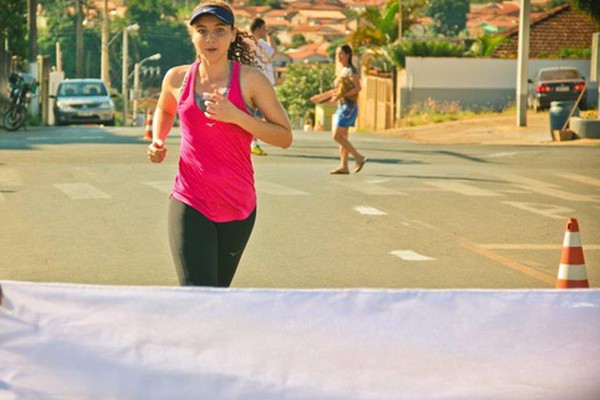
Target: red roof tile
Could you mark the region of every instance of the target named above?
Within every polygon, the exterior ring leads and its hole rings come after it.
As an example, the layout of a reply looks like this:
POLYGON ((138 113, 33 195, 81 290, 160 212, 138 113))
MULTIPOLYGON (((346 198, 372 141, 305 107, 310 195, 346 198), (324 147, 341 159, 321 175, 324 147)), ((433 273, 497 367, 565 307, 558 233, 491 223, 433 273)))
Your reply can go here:
MULTIPOLYGON (((529 56, 534 58, 540 56, 544 57, 548 55, 555 54, 564 48, 579 49, 591 46, 592 34, 600 28, 591 18, 588 14, 572 10, 569 4, 565 4, 539 16, 531 19, 530 32, 530 52, 529 56)), ((517 26, 498 34, 508 37, 508 42, 497 47, 492 57, 509 58, 518 57, 518 39, 519 27, 517 26)))

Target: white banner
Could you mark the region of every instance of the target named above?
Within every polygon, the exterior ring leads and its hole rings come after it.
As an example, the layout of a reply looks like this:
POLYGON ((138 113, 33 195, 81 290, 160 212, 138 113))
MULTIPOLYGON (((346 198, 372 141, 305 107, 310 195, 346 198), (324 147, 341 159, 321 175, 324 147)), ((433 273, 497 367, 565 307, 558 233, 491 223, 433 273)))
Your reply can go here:
POLYGON ((1 281, 4 296, 0 310, 0 399, 207 399, 211 400, 326 399, 456 399, 549 400, 600 399, 600 290, 514 290, 510 291, 462 290, 278 290, 108 286, 32 283, 1 281))

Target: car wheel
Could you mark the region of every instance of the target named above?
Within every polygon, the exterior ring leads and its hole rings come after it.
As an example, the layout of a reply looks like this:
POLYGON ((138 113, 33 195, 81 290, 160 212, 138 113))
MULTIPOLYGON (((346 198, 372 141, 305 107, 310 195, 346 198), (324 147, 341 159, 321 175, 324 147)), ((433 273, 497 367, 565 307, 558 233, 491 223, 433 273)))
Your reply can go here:
POLYGON ((105 123, 106 126, 115 126, 115 118, 113 117, 114 118, 110 120, 105 123))

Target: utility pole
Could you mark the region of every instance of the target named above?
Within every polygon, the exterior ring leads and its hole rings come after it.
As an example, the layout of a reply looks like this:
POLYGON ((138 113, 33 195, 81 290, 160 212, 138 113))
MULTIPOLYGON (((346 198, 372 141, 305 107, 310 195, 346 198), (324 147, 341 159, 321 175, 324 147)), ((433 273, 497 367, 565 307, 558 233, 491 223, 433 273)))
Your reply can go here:
POLYGON ((402 41, 403 31, 403 23, 402 18, 403 20, 402 5, 402 0, 398 0, 399 8, 398 12, 399 16, 399 23, 398 30, 399 28, 398 35, 398 42, 400 42, 402 41))
POLYGON ((81 0, 75 0, 76 6, 76 78, 84 78, 84 46, 83 23, 83 14, 81 4, 81 0))
POLYGON ((531 0, 521 0, 521 4, 519 24, 518 62, 517 71, 517 91, 516 95, 517 107, 517 126, 522 127, 527 126, 527 99, 528 95, 529 55, 530 18, 531 0))
POLYGON ((108 6, 108 0, 103 0, 103 21, 101 39, 101 78, 109 90, 111 86, 110 77, 109 49, 109 29, 108 6))
POLYGON ((58 72, 62 72, 62 54, 61 45, 59 41, 57 41, 55 45, 56 57, 56 71, 58 72))
POLYGON ((123 29, 123 38, 122 61, 122 89, 123 111, 123 126, 127 126, 128 112, 128 99, 129 95, 128 90, 128 28, 123 29))
POLYGON ((122 61, 122 89, 123 111, 123 125, 127 127, 128 121, 128 102, 129 98, 128 77, 129 76, 128 69, 128 37, 130 31, 135 31, 139 30, 139 25, 136 23, 126 27, 123 31, 123 38, 122 61))
POLYGON ((37 0, 27 0, 27 5, 28 9, 27 14, 29 43, 28 52, 28 59, 29 63, 34 63, 37 59, 37 54, 38 50, 37 45, 37 20, 36 16, 37 12, 37 0))

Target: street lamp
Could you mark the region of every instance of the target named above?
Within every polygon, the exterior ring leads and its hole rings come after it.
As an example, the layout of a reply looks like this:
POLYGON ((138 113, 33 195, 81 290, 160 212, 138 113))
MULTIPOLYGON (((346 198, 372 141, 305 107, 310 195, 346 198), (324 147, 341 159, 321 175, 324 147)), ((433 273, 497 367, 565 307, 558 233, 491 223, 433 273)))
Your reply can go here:
POLYGON ((128 96, 129 98, 128 89, 128 33, 131 31, 138 31, 140 26, 136 23, 128 26, 123 30, 123 37, 122 78, 122 87, 123 109, 123 125, 127 127, 128 109, 128 96))
POLYGON ((156 61, 161 59, 161 53, 157 53, 153 55, 143 59, 139 62, 134 64, 134 80, 133 103, 133 117, 135 121, 137 113, 139 94, 139 72, 141 67, 144 62, 149 61, 156 61))

